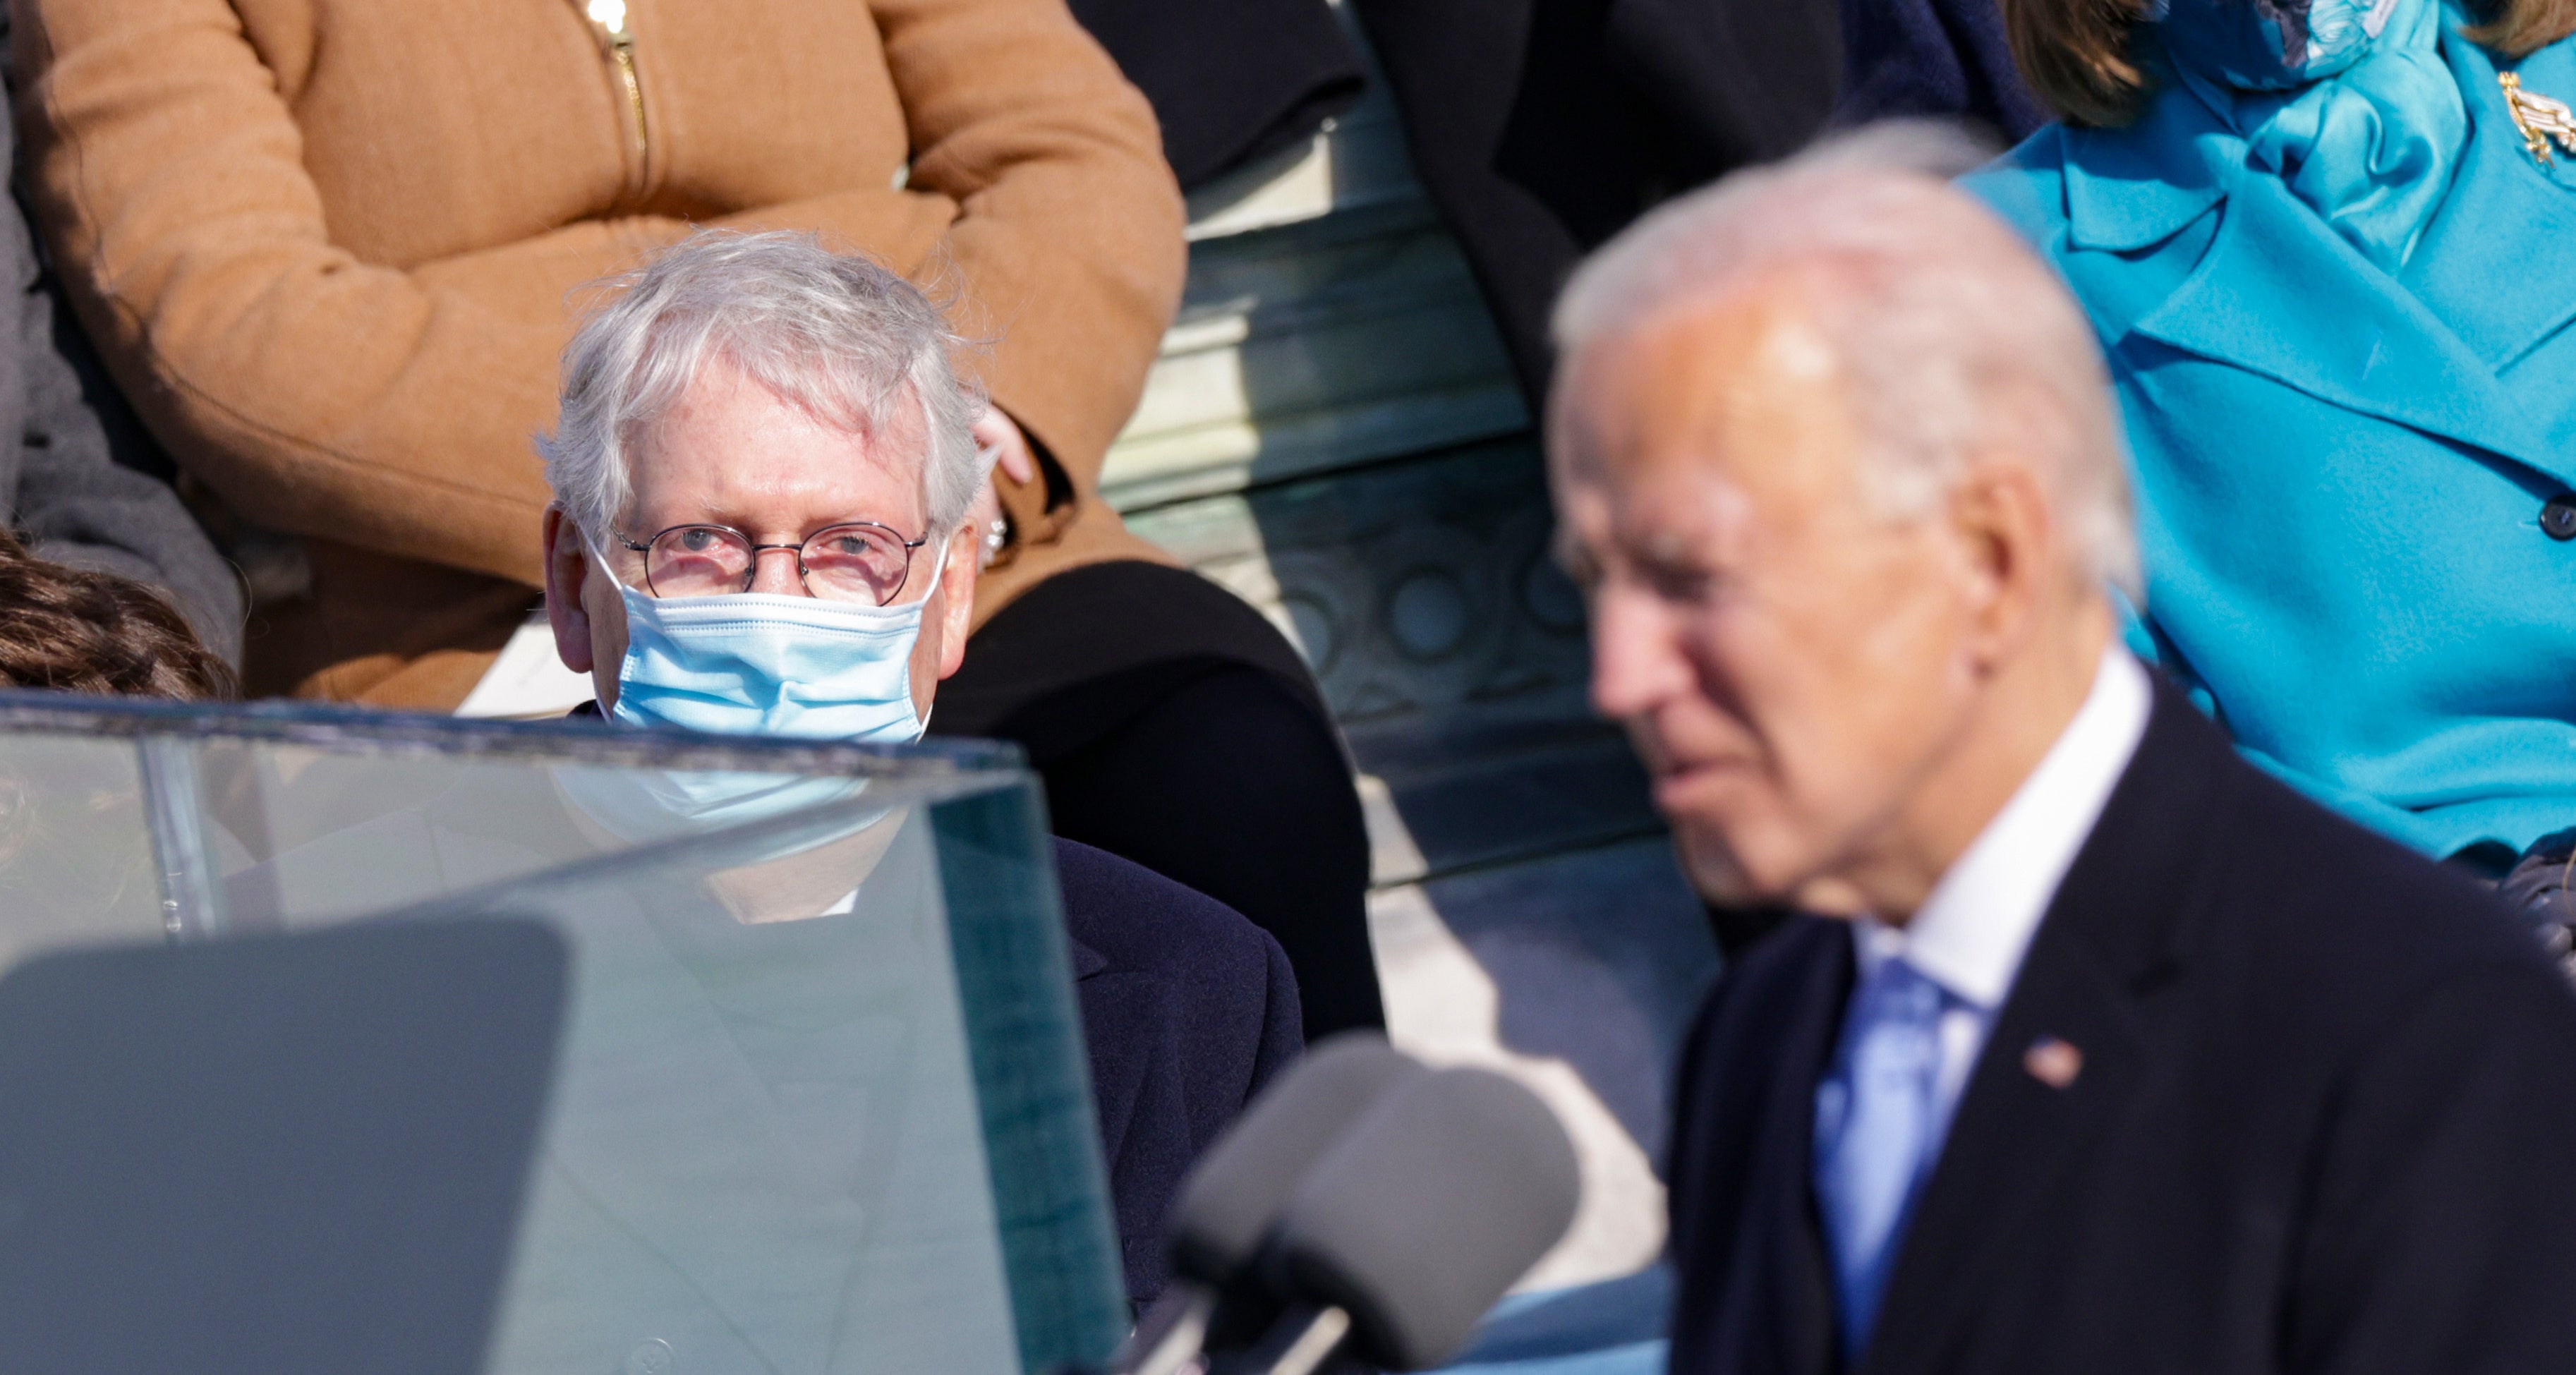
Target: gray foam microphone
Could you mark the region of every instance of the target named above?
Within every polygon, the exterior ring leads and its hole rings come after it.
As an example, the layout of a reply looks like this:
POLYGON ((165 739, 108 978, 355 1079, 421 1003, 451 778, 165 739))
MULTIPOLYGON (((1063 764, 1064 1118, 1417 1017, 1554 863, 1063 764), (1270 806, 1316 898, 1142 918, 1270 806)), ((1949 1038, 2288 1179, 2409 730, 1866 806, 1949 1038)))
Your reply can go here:
POLYGON ((1209 1149, 1184 1183, 1167 1222, 1169 1263, 1176 1282, 1143 1316, 1111 1367, 1128 1375, 1168 1375, 1199 1354, 1213 1323, 1259 1331, 1276 1315, 1276 1306, 1254 1286, 1243 1284, 1283 1202, 1319 1157, 1387 1091, 1430 1071, 1374 1034, 1355 1031, 1319 1043, 1263 1093, 1209 1149), (1232 1294, 1228 1317, 1219 1313, 1219 1300, 1232 1294))
MULTIPOLYGON (((1555 1116, 1530 1090, 1498 1074, 1471 1068, 1427 1073, 1389 1092, 1316 1162, 1279 1211, 1264 1264, 1275 1291, 1323 1316, 1329 1331, 1336 1309, 1348 1319, 1348 1345, 1365 1359, 1395 1371, 1424 1370, 1452 1358, 1493 1304, 1563 1236, 1574 1215, 1581 1188, 1575 1151, 1555 1116)), ((1274 1368, 1291 1369, 1322 1359, 1315 1350, 1274 1368)))
POLYGON ((1350 1033, 1320 1043, 1256 1101, 1212 1146, 1182 1186, 1168 1224, 1169 1261, 1174 1275, 1211 1285, 1234 1283, 1256 1255, 1286 1199, 1338 1139, 1393 1087, 1428 1074, 1429 1070, 1372 1033, 1350 1033))

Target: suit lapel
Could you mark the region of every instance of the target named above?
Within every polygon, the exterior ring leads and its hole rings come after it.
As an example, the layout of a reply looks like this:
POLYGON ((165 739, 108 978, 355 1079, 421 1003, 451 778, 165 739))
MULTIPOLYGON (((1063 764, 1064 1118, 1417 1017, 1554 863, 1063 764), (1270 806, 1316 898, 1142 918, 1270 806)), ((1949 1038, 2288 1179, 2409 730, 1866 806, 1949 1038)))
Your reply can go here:
POLYGON ((2151 723, 2133 760, 2052 903, 1967 1085, 1947 1140, 1913 1213, 1862 1371, 1871 1375, 1939 1368, 1954 1327, 1973 1314, 1997 1264, 2027 1245, 2028 1229, 2046 1225, 2044 1211, 2135 1091, 2151 1060, 2139 999, 2181 971, 2180 937, 2198 900, 2197 841, 2210 825, 2224 744, 2177 693, 2159 683, 2151 723), (2081 1053, 2080 1070, 2061 1087, 2048 1084, 2025 1062, 2033 1045, 2053 1036, 2081 1053))
POLYGON ((1856 973, 1847 929, 1826 945, 1830 956, 1813 962, 1798 1004, 1805 1014, 1784 1048, 1782 1067, 1765 1114, 1773 1124, 1754 1194, 1766 1214, 1758 1231, 1765 1250, 1753 1259, 1772 1298, 1763 1339, 1773 1352, 1772 1362, 1752 1367, 1779 1371, 1786 1375, 1822 1375, 1836 1368, 1840 1343, 1834 1282, 1813 1189, 1813 1137, 1816 1089, 1829 1068, 1856 973))
POLYGON ((1149 1070, 1158 1050, 1155 1033, 1165 1010, 1159 978, 1148 972, 1114 970, 1109 959, 1077 938, 1069 938, 1069 949, 1083 1025, 1104 1159, 1114 1167, 1120 1157, 1149 1070))

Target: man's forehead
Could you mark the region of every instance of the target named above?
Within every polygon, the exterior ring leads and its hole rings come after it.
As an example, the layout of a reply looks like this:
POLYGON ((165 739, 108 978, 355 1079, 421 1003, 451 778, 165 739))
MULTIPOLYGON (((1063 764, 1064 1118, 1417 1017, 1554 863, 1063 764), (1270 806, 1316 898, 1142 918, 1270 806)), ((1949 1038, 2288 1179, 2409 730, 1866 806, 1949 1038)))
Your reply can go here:
POLYGON ((1841 358, 1831 339, 1794 295, 1777 290, 1737 294, 1669 313, 1588 345, 1569 364, 1575 371, 1564 402, 1570 409, 1556 454, 1567 479, 1635 491, 1646 500, 1664 500, 1695 487, 1734 488, 1740 497, 1777 488, 1804 489, 1841 477, 1851 431, 1841 358))

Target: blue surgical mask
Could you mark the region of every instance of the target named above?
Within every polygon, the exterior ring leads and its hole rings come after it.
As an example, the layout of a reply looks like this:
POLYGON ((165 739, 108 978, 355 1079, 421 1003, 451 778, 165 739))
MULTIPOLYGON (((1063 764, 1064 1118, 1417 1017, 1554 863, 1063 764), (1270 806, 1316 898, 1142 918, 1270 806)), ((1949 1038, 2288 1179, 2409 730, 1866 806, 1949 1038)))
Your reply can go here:
MULTIPOLYGON (((635 846, 687 838, 856 798, 866 790, 868 779, 849 777, 718 770, 647 770, 564 764, 552 770, 557 785, 578 809, 610 834, 635 846)), ((878 808, 855 818, 829 836, 809 840, 781 851, 789 854, 865 828, 884 814, 878 808)))
POLYGON ((2288 91, 2343 73, 2369 54, 2400 0, 2165 0, 2148 11, 2166 51, 2179 66, 2220 85, 2248 91, 2288 91))
MULTIPOLYGON (((912 708, 910 661, 923 625, 926 598, 900 606, 875 607, 803 597, 747 594, 661 599, 618 584, 627 619, 627 643, 613 718, 630 725, 663 725, 710 732, 849 742, 911 743, 921 739, 927 720, 912 708)), ((717 770, 598 770, 568 765, 555 773, 568 798, 612 835, 639 844, 700 834, 854 797, 865 789, 864 779, 717 770)))
MULTIPOLYGON (((927 720, 913 708, 911 658, 922 630, 927 597, 884 608, 812 598, 749 593, 664 599, 617 584, 626 610, 627 640, 613 717, 630 724, 674 726, 699 731, 846 742, 913 743, 923 735, 927 720)), ((944 564, 944 544, 932 578, 944 564)))

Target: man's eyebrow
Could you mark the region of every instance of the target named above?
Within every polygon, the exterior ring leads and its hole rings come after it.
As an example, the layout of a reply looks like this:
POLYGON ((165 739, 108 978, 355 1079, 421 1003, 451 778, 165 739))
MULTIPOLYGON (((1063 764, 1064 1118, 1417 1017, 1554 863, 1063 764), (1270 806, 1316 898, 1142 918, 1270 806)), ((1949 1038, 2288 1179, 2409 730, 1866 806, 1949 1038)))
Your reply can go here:
POLYGON ((1701 542, 1681 533, 1667 529, 1646 531, 1629 541, 1649 562, 1667 565, 1697 562, 1700 551, 1701 542))

